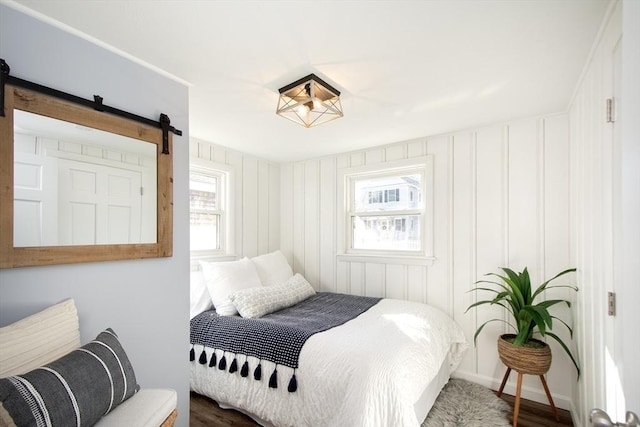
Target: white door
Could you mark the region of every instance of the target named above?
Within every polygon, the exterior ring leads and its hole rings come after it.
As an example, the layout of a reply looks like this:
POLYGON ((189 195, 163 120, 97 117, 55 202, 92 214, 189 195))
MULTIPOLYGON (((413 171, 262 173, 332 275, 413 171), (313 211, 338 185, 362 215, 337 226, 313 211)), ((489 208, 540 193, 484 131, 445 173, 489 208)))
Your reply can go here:
POLYGON ((66 245, 119 244, 140 242, 141 226, 141 176, 140 172, 77 161, 59 159, 59 191, 60 243, 66 245))
POLYGON ((14 157, 14 247, 46 246, 57 245, 57 164, 55 159, 22 152, 16 150, 14 157))
POLYGON ((640 306, 640 281, 637 268, 640 263, 640 78, 640 1, 623 1, 623 30, 622 55, 617 55, 617 69, 613 94, 618 98, 616 104, 619 108, 615 125, 617 129, 620 151, 620 210, 621 232, 615 248, 621 259, 621 273, 617 288, 618 314, 616 318, 616 362, 621 376, 623 393, 619 407, 640 415, 640 306))
POLYGON ((611 44, 611 79, 612 85, 611 112, 608 116, 611 121, 609 129, 613 146, 613 157, 612 162, 613 208, 612 212, 613 228, 614 277, 612 291, 615 295, 615 316, 605 316, 605 358, 606 408, 592 413, 593 426, 607 426, 617 422, 621 425, 640 426, 636 413, 640 415, 640 331, 640 310, 638 303, 640 282, 636 267, 640 259, 640 153, 638 141, 640 126, 633 122, 635 131, 623 135, 623 120, 629 121, 630 116, 622 110, 623 96, 628 96, 630 92, 622 93, 622 37, 611 44))

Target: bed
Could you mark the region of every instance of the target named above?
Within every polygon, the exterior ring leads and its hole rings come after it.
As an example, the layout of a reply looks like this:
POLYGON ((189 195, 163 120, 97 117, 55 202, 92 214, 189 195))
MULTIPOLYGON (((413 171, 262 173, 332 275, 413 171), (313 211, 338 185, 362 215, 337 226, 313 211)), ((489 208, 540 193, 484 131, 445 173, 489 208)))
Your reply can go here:
MULTIPOLYGON (((314 295, 292 305, 257 318, 244 318, 240 316, 220 316, 216 311, 217 305, 194 316, 191 321, 191 341, 190 386, 192 391, 212 398, 224 408, 232 408, 245 413, 264 426, 419 426, 428 413, 440 391, 460 362, 468 346, 461 328, 445 313, 426 304, 390 299, 368 299, 361 297, 314 292, 314 295), (243 339, 249 332, 238 334, 231 340, 209 322, 219 318, 232 323, 232 328, 246 330, 241 322, 266 323, 277 322, 279 317, 303 323, 311 315, 308 306, 313 303, 334 305, 336 298, 349 304, 359 298, 369 306, 336 325, 305 337, 295 363, 284 362, 276 357, 254 352, 243 339), (217 344, 220 340, 234 343, 234 349, 217 344), (254 375, 259 364, 262 377, 257 381, 254 375), (223 356, 226 362, 220 366, 223 356), (275 375, 277 384, 273 388, 275 375)), ((260 342, 280 342, 276 335, 284 333, 267 325, 264 332, 258 332, 260 342)), ((276 345, 268 345, 268 352, 278 352, 276 345)), ((285 332, 284 335, 297 335, 297 332, 285 332)))

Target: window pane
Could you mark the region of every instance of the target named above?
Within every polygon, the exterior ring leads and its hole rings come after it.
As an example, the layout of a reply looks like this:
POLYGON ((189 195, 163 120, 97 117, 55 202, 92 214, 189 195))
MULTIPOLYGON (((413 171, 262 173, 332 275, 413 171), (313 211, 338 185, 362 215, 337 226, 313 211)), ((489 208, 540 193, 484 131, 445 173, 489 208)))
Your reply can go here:
POLYGON ((215 250, 220 249, 219 229, 220 225, 220 214, 215 212, 219 209, 218 202, 218 177, 196 172, 190 172, 190 246, 191 250, 215 250))
POLYGON ((217 177, 194 172, 190 172, 190 202, 191 210, 204 210, 213 211, 219 209, 217 205, 217 177))
POLYGON ((353 240, 353 249, 359 249, 390 250, 421 251, 420 230, 420 215, 397 215, 395 216, 356 216, 352 217, 353 240))
POLYGON ((421 174, 390 176, 355 180, 354 187, 353 203, 355 212, 366 212, 411 209, 415 209, 419 208, 421 197, 421 174))
POLYGON ((219 241, 219 236, 220 214, 212 214, 200 211, 190 211, 190 250, 216 250, 220 248, 219 241))

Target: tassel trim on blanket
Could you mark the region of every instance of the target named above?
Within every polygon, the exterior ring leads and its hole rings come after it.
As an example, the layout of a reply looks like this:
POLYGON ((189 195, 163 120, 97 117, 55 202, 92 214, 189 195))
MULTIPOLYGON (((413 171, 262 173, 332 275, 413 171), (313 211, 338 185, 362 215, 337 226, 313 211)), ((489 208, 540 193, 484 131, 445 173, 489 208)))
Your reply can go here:
POLYGON ((226 358, 223 351, 223 355, 219 362, 218 367, 219 370, 223 370, 223 372, 226 368, 226 358))
POLYGON ((259 381, 260 379, 261 381, 262 375, 261 362, 259 362, 254 372, 254 379, 259 381))
POLYGON ((295 392, 297 389, 297 382, 295 373, 295 369, 294 372, 289 382, 288 389, 288 390, 290 393, 295 392))
POLYGON ((272 388, 276 388, 277 390, 277 366, 276 366, 269 380, 269 387, 272 388))
POLYGON ((320 292, 295 305, 267 315, 260 319, 244 318, 237 316, 221 316, 213 310, 204 311, 190 320, 190 361, 202 365, 204 369, 209 361, 209 368, 215 368, 233 375, 238 372, 243 379, 252 376, 254 380, 261 381, 263 377, 270 388, 287 387, 288 392, 296 392, 298 387, 296 375, 300 353, 307 339, 315 334, 341 325, 357 317, 379 302, 380 298, 320 292), (288 380, 282 377, 282 370, 278 379, 277 367, 293 369, 293 375, 288 380), (269 372, 263 372, 261 361, 267 361, 274 364, 276 368, 269 372), (252 364, 248 364, 248 356, 252 357, 252 364), (301 317, 306 320, 302 323, 297 320, 301 317))
MULTIPOLYGON (((230 353, 230 358, 233 354, 229 352, 224 351, 218 363, 215 349, 212 351, 210 359, 208 360, 204 345, 198 359, 199 365, 207 365, 211 368, 215 368, 233 374, 238 371, 238 366, 237 355, 233 355, 233 358, 228 370, 227 369, 226 353, 230 353)), ((276 363, 274 370, 269 377, 268 387, 278 389, 278 372, 276 363)), ((297 391, 297 381, 294 368, 291 378, 288 383, 287 390, 292 393, 297 391)), ((261 360, 258 360, 258 363, 253 372, 253 379, 257 381, 262 381, 262 367, 261 360)), ((248 377, 250 368, 249 363, 245 355, 245 360, 240 371, 240 376, 244 378, 248 377)), ((193 344, 190 350, 190 361, 195 363, 195 347, 193 344)))

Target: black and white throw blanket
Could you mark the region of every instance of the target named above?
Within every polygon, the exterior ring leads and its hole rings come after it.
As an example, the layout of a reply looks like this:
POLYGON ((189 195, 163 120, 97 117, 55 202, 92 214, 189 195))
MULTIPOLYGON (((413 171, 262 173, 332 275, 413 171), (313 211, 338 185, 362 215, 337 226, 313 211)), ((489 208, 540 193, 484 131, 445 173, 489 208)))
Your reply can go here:
MULTIPOLYGON (((190 321, 191 361, 233 373, 239 370, 242 377, 249 377, 249 365, 246 356, 252 356, 260 360, 268 360, 277 365, 269 380, 269 386, 277 389, 277 366, 282 365, 295 369, 288 386, 289 392, 295 392, 297 388, 295 374, 301 349, 308 338, 315 334, 343 324, 364 312, 380 301, 380 298, 365 297, 332 293, 319 293, 295 305, 257 319, 247 319, 237 316, 220 316, 214 310, 203 312, 190 321), (208 359, 204 347, 196 361, 194 345, 200 345, 214 350, 208 359), (218 359, 215 350, 223 351, 218 359)), ((262 365, 259 362, 253 373, 254 380, 262 380, 262 365)))

